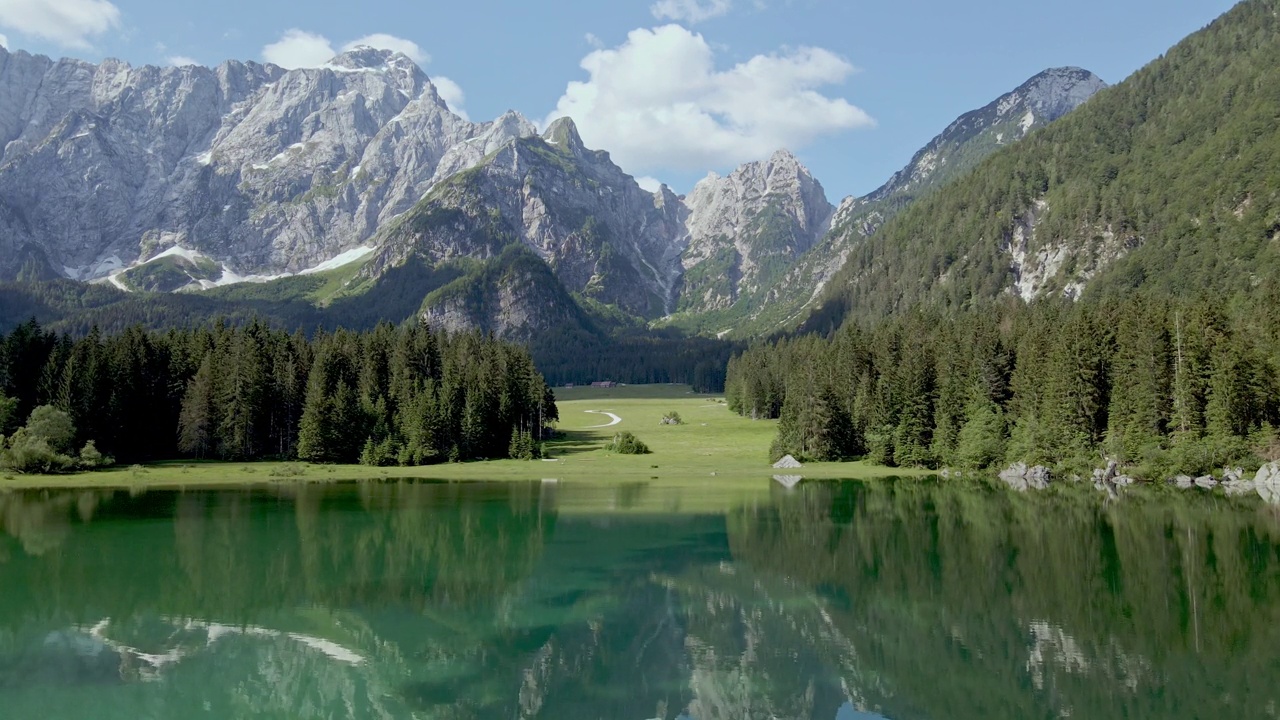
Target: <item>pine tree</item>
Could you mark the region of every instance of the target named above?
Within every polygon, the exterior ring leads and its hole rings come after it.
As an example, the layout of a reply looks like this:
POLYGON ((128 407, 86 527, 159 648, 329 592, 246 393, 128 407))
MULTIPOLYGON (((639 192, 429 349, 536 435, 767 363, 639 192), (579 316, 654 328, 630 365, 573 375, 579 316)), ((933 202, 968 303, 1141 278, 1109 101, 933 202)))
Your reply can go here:
POLYGON ((1003 414, 999 407, 987 398, 985 391, 975 388, 966 410, 967 419, 958 434, 955 456, 957 464, 966 468, 982 469, 994 466, 1001 462, 1005 455, 1006 447, 1005 435, 1006 431, 1003 414))
POLYGON ((202 459, 213 451, 213 427, 215 410, 213 403, 213 375, 211 358, 207 355, 195 375, 189 382, 181 406, 178 431, 178 448, 182 452, 202 459))

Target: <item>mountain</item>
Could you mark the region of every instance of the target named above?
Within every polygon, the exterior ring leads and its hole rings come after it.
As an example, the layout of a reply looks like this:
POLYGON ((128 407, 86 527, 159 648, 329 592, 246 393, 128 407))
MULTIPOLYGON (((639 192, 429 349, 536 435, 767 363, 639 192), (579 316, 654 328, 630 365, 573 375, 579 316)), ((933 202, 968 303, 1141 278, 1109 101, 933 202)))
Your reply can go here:
POLYGON ((492 258, 514 243, 524 245, 546 262, 566 289, 596 302, 612 305, 641 318, 661 317, 672 306, 681 272, 679 240, 685 209, 670 190, 648 193, 611 161, 607 152, 586 149, 571 119, 562 118, 552 123, 542 135, 513 139, 484 157, 474 168, 451 176, 434 187, 419 203, 378 237, 379 248, 362 272, 374 278, 416 256, 431 265, 457 257, 492 258))
POLYGON ((499 255, 425 297, 418 315, 433 327, 454 331, 477 329, 503 339, 524 342, 532 340, 537 334, 551 330, 564 330, 566 326, 586 332, 590 327, 580 308, 552 273, 548 265, 533 252, 521 245, 510 245, 499 255))
MULTIPOLYGON (((320 68, 287 71, 271 65, 230 61, 216 68, 133 68, 114 59, 96 64, 0 51, 0 278, 106 281, 122 290, 170 293, 255 281, 271 289, 215 293, 221 302, 276 302, 270 309, 287 317, 313 319, 309 305, 339 304, 344 318, 403 320, 406 311, 450 329, 476 328, 520 340, 566 324, 589 333, 586 313, 634 328, 652 322, 709 335, 766 333, 801 312, 860 241, 901 208, 963 174, 992 152, 1076 107, 1103 85, 1092 73, 1072 68, 1046 71, 982 109, 962 116, 877 192, 832 206, 819 182, 785 149, 721 177, 712 173, 683 198, 666 187, 647 193, 603 151, 585 147, 571 118, 560 118, 542 132, 514 111, 487 123, 473 123, 451 112, 428 77, 405 55, 363 47, 339 55, 320 68)), ((200 302, 177 301, 175 317, 186 317, 200 302)))
MULTIPOLYGON (((1011 144, 1074 110, 1108 85, 1090 71, 1071 66, 1043 71, 984 107, 962 115, 915 154, 908 165, 893 175, 884 185, 859 201, 868 204, 888 201, 901 196, 919 196, 948 182, 971 169, 994 150, 1011 144)), ((860 202, 847 202, 842 209, 846 214, 860 202)))
POLYGON ((749 313, 785 271, 828 230, 835 208, 828 201, 822 187, 792 153, 781 149, 766 161, 745 164, 723 178, 713 173, 698 183, 684 200, 689 212, 685 225, 687 247, 682 258, 684 274, 678 308, 682 313, 697 316, 712 314, 718 322, 749 313))
POLYGON ((0 278, 16 276, 94 279, 177 248, 159 272, 168 278, 155 287, 173 289, 175 267, 202 285, 302 271, 361 248, 378 228, 412 207, 439 178, 464 169, 511 138, 535 134, 534 125, 512 112, 490 123, 470 123, 450 111, 427 76, 403 54, 361 47, 338 56, 321 68, 286 71, 276 66, 231 61, 216 67, 136 68, 112 59, 99 65, 0 50, 0 268, 0 278), (212 263, 190 274, 195 253, 212 263))
POLYGON ((1205 292, 1227 297, 1265 283, 1280 272, 1280 96, 1269 88, 1280 87, 1280 21, 1275 0, 1247 0, 1118 85, 1100 93, 1076 112, 984 160, 970 173, 913 204, 852 250, 844 269, 830 283, 823 308, 810 326, 822 326, 845 316, 875 317, 925 301, 964 307, 978 300, 1010 295, 1026 299, 1129 292, 1141 287, 1176 296, 1205 292))
POLYGON ((807 305, 817 298, 833 275, 845 264, 851 250, 904 208, 973 170, 983 159, 1067 115, 1106 87, 1106 83, 1089 71, 1071 67, 1045 70, 982 108, 965 113, 918 151, 904 168, 895 173, 884 185, 866 196, 844 198, 831 220, 832 230, 796 262, 756 305, 748 332, 767 332, 799 318, 807 305))

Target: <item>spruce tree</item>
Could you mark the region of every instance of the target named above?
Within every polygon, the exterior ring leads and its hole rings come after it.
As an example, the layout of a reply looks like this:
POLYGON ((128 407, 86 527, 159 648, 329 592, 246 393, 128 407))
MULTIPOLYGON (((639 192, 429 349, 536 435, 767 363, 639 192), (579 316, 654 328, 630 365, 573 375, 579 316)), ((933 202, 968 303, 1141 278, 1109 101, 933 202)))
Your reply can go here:
POLYGON ((207 355, 199 369, 189 382, 181 406, 178 430, 178 447, 181 452, 201 458, 211 454, 213 447, 213 426, 214 420, 212 360, 207 355))

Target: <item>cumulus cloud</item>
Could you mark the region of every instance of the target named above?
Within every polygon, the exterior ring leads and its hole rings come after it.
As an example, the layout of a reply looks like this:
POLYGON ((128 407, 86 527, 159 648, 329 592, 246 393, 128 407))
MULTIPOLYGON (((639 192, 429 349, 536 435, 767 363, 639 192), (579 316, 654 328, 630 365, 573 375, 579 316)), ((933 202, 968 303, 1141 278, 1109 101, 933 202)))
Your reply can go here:
POLYGON ((264 47, 261 54, 265 61, 289 69, 321 66, 338 54, 328 39, 321 35, 294 28, 286 31, 279 40, 264 47))
POLYGON ((357 47, 363 46, 403 53, 419 65, 430 62, 430 56, 418 45, 412 41, 383 33, 376 33, 356 39, 346 44, 342 47, 343 52, 349 51, 357 47))
POLYGON ((64 47, 78 49, 91 49, 90 39, 120 26, 120 9, 107 0, 0 0, 0 25, 30 36, 54 42, 64 47))
POLYGON ((732 8, 732 0, 659 0, 650 6, 650 10, 654 17, 660 19, 667 19, 695 24, 700 22, 727 14, 732 8))
POLYGON ((767 156, 778 148, 798 149, 823 135, 875 125, 870 115, 845 100, 822 95, 817 89, 842 82, 854 72, 852 64, 822 48, 803 48, 753 57, 724 71, 715 68, 715 53, 703 37, 675 24, 658 28, 633 30, 621 47, 594 51, 580 62, 590 79, 570 83, 546 122, 565 116, 573 117, 587 145, 609 150, 616 162, 633 173, 667 169, 704 170, 708 167, 728 167, 767 156))
POLYGON ((650 192, 656 192, 661 188, 662 182, 656 178, 649 176, 641 176, 635 178, 638 185, 643 189, 650 192))
POLYGON ((202 64, 200 62, 187 56, 176 55, 166 58, 166 63, 171 66, 177 67, 190 66, 198 66, 202 64))
MULTIPOLYGON (((318 67, 326 63, 339 53, 329 39, 322 35, 294 28, 284 32, 279 40, 264 47, 261 54, 264 60, 288 69, 318 67)), ((348 42, 341 46, 341 53, 363 46, 403 53, 420 65, 430 62, 431 56, 416 43, 410 40, 383 33, 374 33, 348 42)))
POLYGON ((436 86, 439 95, 453 113, 464 119, 470 119, 464 107, 465 95, 462 89, 456 82, 445 76, 436 76, 431 78, 432 83, 436 86))
MULTIPOLYGON (((286 31, 279 40, 262 48, 262 55, 265 60, 287 69, 321 67, 338 54, 332 42, 324 36, 294 28, 286 31)), ((402 53, 420 65, 430 62, 431 56, 413 41, 383 33, 374 33, 348 42, 341 46, 341 51, 346 52, 362 46, 402 53)), ((463 118, 469 119, 465 109, 465 93, 456 82, 445 76, 435 76, 430 79, 451 111, 463 118)), ((170 58, 174 60, 187 58, 170 58)))

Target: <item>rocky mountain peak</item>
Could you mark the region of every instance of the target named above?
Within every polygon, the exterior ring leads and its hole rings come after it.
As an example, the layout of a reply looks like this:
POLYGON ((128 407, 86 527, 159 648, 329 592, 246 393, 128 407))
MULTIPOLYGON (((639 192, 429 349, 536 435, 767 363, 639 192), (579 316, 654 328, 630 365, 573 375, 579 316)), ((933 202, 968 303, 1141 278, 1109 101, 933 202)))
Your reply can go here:
POLYGON ((984 107, 962 115, 916 154, 908 165, 897 173, 884 185, 863 199, 872 203, 905 194, 917 195, 942 184, 971 168, 995 148, 1015 142, 1033 131, 1058 119, 1078 107, 1108 85, 1091 72, 1076 67, 1060 67, 1043 71, 984 107))
POLYGON ((368 46, 357 46, 334 57, 326 65, 331 68, 338 68, 358 71, 363 70, 371 70, 375 71, 393 67, 417 66, 409 57, 400 52, 375 48, 368 46))
POLYGON ((748 304, 778 278, 774 268, 791 263, 810 248, 829 228, 834 209, 820 184, 791 152, 780 149, 767 159, 743 164, 725 177, 712 173, 698 183, 684 200, 688 210, 686 226, 688 244, 682 258, 685 274, 685 293, 679 309, 693 313, 720 311, 731 313, 742 303, 748 304))
POLYGON ((554 120, 542 134, 543 139, 550 144, 559 146, 576 154, 582 152, 586 149, 574 121, 569 117, 565 116, 554 120))
POLYGON ((1074 109, 1108 85, 1092 72, 1076 67, 1061 67, 1046 70, 1038 74, 1008 95, 1002 98, 997 108, 1006 113, 1020 103, 1047 121, 1055 120, 1074 109))
MULTIPOLYGON (((784 212, 796 219, 803 228, 824 231, 823 225, 834 209, 828 201, 821 185, 801 162, 789 150, 779 149, 766 160, 745 163, 724 177, 712 172, 694 187, 686 200, 696 220, 708 214, 724 217, 726 211, 740 215, 739 220, 743 220, 771 202, 780 204, 784 212)), ((717 232, 729 230, 717 221, 717 232)), ((700 228, 694 228, 693 236, 698 236, 700 228)))

